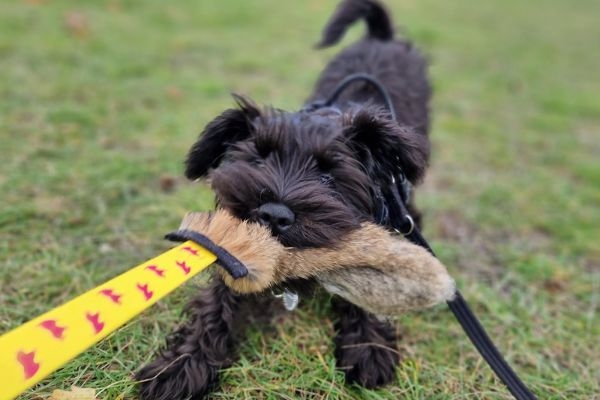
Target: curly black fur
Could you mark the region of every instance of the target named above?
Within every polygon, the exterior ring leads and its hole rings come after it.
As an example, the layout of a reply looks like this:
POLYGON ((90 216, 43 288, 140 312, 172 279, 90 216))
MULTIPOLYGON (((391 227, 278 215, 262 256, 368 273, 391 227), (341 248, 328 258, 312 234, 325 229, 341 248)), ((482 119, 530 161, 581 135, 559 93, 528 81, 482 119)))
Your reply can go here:
POLYGON ((373 388, 390 383, 395 378, 395 367, 398 363, 400 358, 396 343, 396 336, 393 327, 345 300, 337 298, 333 300, 333 309, 340 316, 334 328, 339 332, 334 341, 337 367, 343 370, 349 383, 357 383, 368 388, 373 388))
MULTIPOLYGON (((383 84, 391 97, 397 120, 393 121, 379 92, 367 82, 355 82, 329 107, 292 112, 258 107, 248 99, 236 96, 237 108, 228 109, 208 124, 198 141, 191 148, 186 163, 186 176, 191 179, 208 177, 215 192, 218 206, 227 209, 239 218, 265 223, 263 205, 274 204, 269 210, 286 208, 284 226, 271 226, 274 235, 286 246, 304 248, 332 245, 364 221, 386 222, 382 218, 383 194, 392 182, 392 176, 404 175, 414 184, 420 183, 428 166, 429 152, 428 130, 430 89, 427 78, 425 58, 407 41, 393 39, 393 30, 388 13, 374 0, 344 0, 325 28, 320 46, 329 46, 340 40, 349 25, 362 18, 368 23, 366 37, 342 51, 324 70, 308 103, 326 99, 340 82, 351 73, 368 73, 383 84)), ((232 351, 231 329, 235 307, 240 298, 229 291, 219 280, 190 304, 191 322, 172 335, 160 358, 139 372, 138 379, 150 379, 142 384, 140 394, 143 399, 199 398, 215 387, 219 369, 229 364, 232 351)), ((393 327, 370 314, 340 299, 336 299, 334 310, 338 315, 335 357, 348 380, 371 388, 393 381, 399 359, 393 327)))
MULTIPOLYGON (((346 48, 330 62, 319 78, 314 92, 309 101, 327 98, 341 80, 352 73, 360 72, 369 73, 383 83, 391 96, 399 124, 412 128, 419 134, 427 134, 429 127, 429 102, 431 95, 431 90, 427 75, 427 62, 419 50, 406 40, 392 40, 393 32, 389 18, 382 6, 372 1, 354 0, 347 0, 342 2, 324 30, 321 45, 335 44, 343 35, 350 21, 354 21, 361 16, 367 20, 368 33, 366 37, 346 48)), ((383 100, 378 92, 368 83, 354 85, 353 90, 346 90, 339 100, 339 104, 364 103, 375 99, 380 102, 383 100)))
POLYGON ((186 306, 185 313, 190 317, 188 323, 182 326, 167 338, 166 348, 162 351, 158 359, 142 368, 136 375, 136 380, 140 381, 140 397, 146 399, 166 400, 196 398, 202 397, 218 384, 218 370, 232 363, 234 313, 238 306, 238 297, 219 279, 215 278, 207 288, 202 291, 186 306))

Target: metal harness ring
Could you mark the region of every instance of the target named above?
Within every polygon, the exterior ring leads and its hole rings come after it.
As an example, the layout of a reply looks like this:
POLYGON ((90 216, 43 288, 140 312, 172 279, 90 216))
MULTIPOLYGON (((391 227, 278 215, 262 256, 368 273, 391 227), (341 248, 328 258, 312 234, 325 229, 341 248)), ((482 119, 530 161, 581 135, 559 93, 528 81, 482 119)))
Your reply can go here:
POLYGON ((403 236, 407 236, 411 234, 414 231, 415 225, 414 221, 411 216, 407 214, 405 217, 410 223, 410 227, 408 231, 409 232, 402 232, 398 229, 395 229, 393 230, 399 234, 402 234, 403 236))

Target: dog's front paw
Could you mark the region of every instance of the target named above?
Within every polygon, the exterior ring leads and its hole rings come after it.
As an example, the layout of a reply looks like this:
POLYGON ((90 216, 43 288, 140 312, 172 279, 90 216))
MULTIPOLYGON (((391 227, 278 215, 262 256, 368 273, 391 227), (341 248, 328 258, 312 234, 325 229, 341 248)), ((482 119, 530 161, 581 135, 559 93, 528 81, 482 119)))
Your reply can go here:
POLYGON ((394 380, 395 376, 395 368, 399 361, 398 353, 396 349, 384 347, 373 343, 355 343, 343 345, 342 343, 336 352, 337 364, 338 368, 344 371, 347 383, 356 383, 367 388, 374 388, 386 385, 394 380))
POLYGON ((341 299, 337 299, 334 303, 334 309, 339 315, 339 319, 335 326, 338 334, 334 340, 335 344, 335 355, 338 368, 344 371, 347 383, 356 383, 368 388, 380 387, 393 381, 395 377, 395 369, 401 359, 397 348, 394 328, 387 323, 380 321, 373 315, 341 299))
POLYGON ((219 367, 210 364, 203 358, 198 359, 191 355, 184 354, 174 359, 162 357, 147 365, 138 371, 135 378, 139 383, 139 397, 143 400, 154 400, 201 399, 217 385, 219 367))
POLYGON ((237 308, 239 298, 219 279, 215 279, 186 306, 186 312, 192 318, 167 338, 166 346, 157 359, 144 367, 135 375, 139 383, 139 395, 142 400, 167 400, 200 399, 217 386, 219 369, 229 366, 232 361, 230 357, 233 349, 232 329, 234 312, 237 308))

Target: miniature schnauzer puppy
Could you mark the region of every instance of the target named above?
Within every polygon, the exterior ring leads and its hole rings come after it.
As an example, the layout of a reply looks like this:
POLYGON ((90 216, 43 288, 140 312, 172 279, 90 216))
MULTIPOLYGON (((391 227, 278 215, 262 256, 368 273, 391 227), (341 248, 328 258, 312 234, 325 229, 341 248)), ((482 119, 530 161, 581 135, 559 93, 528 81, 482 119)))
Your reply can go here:
MULTIPOLYGON (((428 137, 430 88, 425 58, 410 42, 394 38, 392 22, 384 7, 373 0, 345 0, 339 6, 325 27, 319 47, 332 46, 340 40, 349 26, 360 19, 366 21, 367 36, 346 48, 326 66, 303 110, 295 112, 259 107, 247 99, 236 96, 237 108, 228 109, 209 123, 189 152, 186 163, 186 176, 191 179, 208 177, 217 198, 217 206, 226 209, 239 218, 258 222, 270 228, 274 236, 285 246, 303 248, 330 246, 367 220, 389 227, 383 192, 400 172, 412 185, 420 182, 428 165, 429 151, 428 137), (385 88, 387 96, 370 81, 354 81, 329 105, 315 106, 331 95, 345 78, 357 73, 366 74, 385 88)), ((137 373, 141 398, 154 400, 200 398, 216 388, 219 370, 231 364, 234 353, 234 323, 239 305, 248 298, 230 290, 217 276, 186 308, 190 320, 168 337, 166 347, 157 359, 137 373)), ((341 298, 333 298, 333 310, 337 315, 335 345, 336 366, 345 372, 346 381, 372 388, 390 383, 395 378, 395 368, 399 360, 394 327, 341 298)), ((289 282, 290 288, 300 282, 289 282)), ((409 210, 416 214, 411 202, 409 210)))

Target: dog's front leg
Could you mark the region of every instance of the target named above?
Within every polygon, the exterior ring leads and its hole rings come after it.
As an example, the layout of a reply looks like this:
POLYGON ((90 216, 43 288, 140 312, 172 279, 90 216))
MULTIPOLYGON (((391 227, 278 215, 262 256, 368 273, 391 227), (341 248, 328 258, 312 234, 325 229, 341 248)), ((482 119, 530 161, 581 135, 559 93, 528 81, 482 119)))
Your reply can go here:
POLYGON ((191 319, 168 338, 166 348, 156 360, 142 368, 136 375, 136 379, 140 381, 139 398, 146 400, 199 399, 215 388, 218 382, 218 373, 220 369, 231 364, 233 345, 233 325, 234 313, 238 306, 240 296, 233 293, 219 277, 214 277, 209 286, 201 291, 187 306, 186 312, 191 319))
POLYGON ((339 297, 334 297, 333 302, 333 309, 338 315, 338 320, 335 325, 337 335, 334 340, 335 346, 335 355, 337 362, 337 367, 345 372, 347 383, 357 383, 368 388, 375 388, 389 383, 395 378, 395 369, 400 359, 399 353, 397 349, 395 330, 391 325, 384 321, 339 297))

